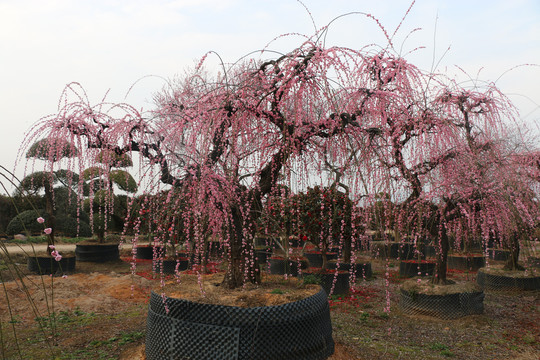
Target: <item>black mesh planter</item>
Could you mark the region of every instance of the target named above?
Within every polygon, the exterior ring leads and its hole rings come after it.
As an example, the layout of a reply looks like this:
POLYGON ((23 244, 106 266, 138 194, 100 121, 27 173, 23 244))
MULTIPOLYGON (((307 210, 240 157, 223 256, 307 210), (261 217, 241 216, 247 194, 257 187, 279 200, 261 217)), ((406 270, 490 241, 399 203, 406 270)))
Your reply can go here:
MULTIPOLYGON (((323 263, 323 259, 322 254, 319 250, 318 252, 304 252, 304 257, 308 260, 311 267, 321 268, 323 263)), ((328 261, 337 259, 338 253, 336 252, 327 252, 326 255, 328 261)))
POLYGON ((272 254, 272 248, 270 247, 264 247, 266 248, 261 248, 255 249, 255 255, 257 258, 259 262, 259 264, 263 265, 266 264, 266 263, 268 259, 272 254))
POLYGON ((386 259, 387 258, 397 259, 398 258, 403 260, 414 259, 415 257, 415 248, 413 243, 405 242, 393 242, 379 241, 375 241, 371 243, 370 250, 373 257, 386 259))
POLYGON ((71 255, 63 256, 61 260, 57 261, 50 255, 44 255, 42 256, 31 256, 27 257, 27 264, 28 270, 34 273, 41 274, 47 274, 65 273, 74 272, 76 264, 76 260, 75 256, 71 255))
POLYGON ((501 249, 491 249, 487 248, 488 257, 491 259, 497 261, 507 261, 510 256, 510 252, 509 250, 501 249))
POLYGON ((482 314, 484 309, 483 304, 484 294, 482 291, 457 293, 442 295, 419 294, 400 289, 400 307, 403 312, 409 314, 430 316, 445 319, 456 319, 464 316, 482 314))
POLYGON ((428 257, 436 257, 437 255, 436 248, 432 245, 426 245, 425 252, 425 256, 428 257))
POLYGON ((138 245, 136 248, 136 258, 139 259, 153 259, 154 257, 154 252, 156 258, 159 258, 164 256, 164 247, 160 246, 153 247, 155 246, 152 245, 138 245))
POLYGON ((490 269, 483 268, 478 271, 476 279, 479 286, 488 290, 536 290, 540 289, 540 274, 536 273, 536 275, 530 274, 528 276, 524 276, 524 271, 514 272, 509 272, 505 275, 502 271, 500 272, 490 273, 490 269), (515 276, 516 272, 518 276, 515 276))
POLYGON ((349 291, 349 282, 350 274, 345 271, 338 271, 337 275, 334 271, 336 270, 332 271, 321 273, 319 269, 314 269, 310 268, 303 272, 302 275, 305 280, 310 279, 321 286, 325 292, 329 295, 346 295, 349 291))
POLYGON ((270 274, 277 274, 282 275, 287 274, 295 276, 298 276, 299 272, 299 268, 302 269, 307 269, 307 261, 302 258, 291 258, 287 259, 283 258, 272 257, 268 260, 269 266, 268 270, 270 274))
POLYGON ((420 262, 417 260, 404 260, 400 262, 400 268, 399 272, 401 277, 429 276, 433 275, 434 270, 435 268, 436 262, 432 261, 421 260, 420 262))
POLYGON ((188 258, 180 258, 176 259, 155 259, 153 262, 153 271, 156 273, 171 274, 175 274, 176 270, 181 271, 187 270, 190 262, 188 258))
POLYGON ((447 260, 447 267, 450 269, 461 270, 476 271, 481 268, 485 266, 485 258, 483 254, 469 254, 465 255, 457 254, 448 255, 447 260))
POLYGON ((75 254, 78 261, 87 262, 94 262, 99 263, 112 261, 116 261, 120 259, 119 255, 119 251, 118 244, 76 244, 75 254))
POLYGON ((217 360, 278 359, 313 360, 326 359, 335 351, 327 296, 323 290, 305 299, 284 305, 248 308, 197 303, 185 300, 164 297, 152 291, 147 320, 146 345, 146 356, 147 360, 181 359, 204 360, 210 359, 217 360))
MULTIPOLYGON (((354 272, 357 278, 367 278, 365 279, 371 278, 373 274, 372 269, 371 262, 364 263, 353 263, 355 264, 347 263, 339 263, 339 270, 350 272, 348 273, 354 272)), ((328 261, 328 269, 336 269, 338 264, 336 260, 328 261)))
POLYGON ((527 260, 530 266, 533 267, 540 268, 540 258, 536 257, 528 257, 528 260, 527 260))

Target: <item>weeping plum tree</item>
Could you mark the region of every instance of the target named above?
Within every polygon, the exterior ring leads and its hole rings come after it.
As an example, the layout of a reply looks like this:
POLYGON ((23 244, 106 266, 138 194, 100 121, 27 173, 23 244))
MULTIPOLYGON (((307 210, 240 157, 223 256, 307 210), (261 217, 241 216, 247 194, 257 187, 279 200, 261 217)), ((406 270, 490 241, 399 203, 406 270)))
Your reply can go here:
POLYGON ((512 115, 511 111, 502 112, 506 99, 493 88, 483 91, 445 90, 438 100, 445 106, 451 126, 455 128, 454 137, 458 154, 441 168, 441 185, 439 190, 444 198, 445 207, 448 211, 445 215, 448 225, 456 236, 458 242, 470 241, 474 234, 479 234, 486 249, 490 240, 496 239, 512 253, 506 266, 507 270, 524 270, 518 263, 521 237, 532 237, 540 215, 538 201, 535 193, 538 189, 538 179, 535 167, 521 160, 528 157, 530 150, 523 147, 525 141, 515 133, 513 139, 509 139, 509 129, 503 126, 502 117, 512 115))
POLYGON ((517 239, 514 234, 533 228, 538 217, 538 204, 534 201, 533 184, 521 175, 519 163, 506 160, 515 158, 519 154, 503 145, 508 126, 517 124, 515 111, 508 99, 492 85, 482 89, 465 89, 437 74, 425 74, 403 59, 387 53, 380 53, 366 60, 368 78, 357 94, 358 113, 364 121, 363 125, 369 135, 369 145, 374 162, 365 162, 362 167, 371 166, 372 181, 393 194, 394 198, 404 199, 393 211, 395 231, 412 236, 415 241, 427 234, 437 241, 437 268, 433 279, 435 283, 446 284, 446 260, 449 249, 449 232, 457 236, 477 231, 485 238, 494 232, 507 239, 517 239), (497 217, 497 207, 505 212, 507 220, 497 217), (468 225, 460 229, 454 225, 464 221, 468 225))
MULTIPOLYGON (((324 48, 312 41, 308 41, 299 48, 276 59, 262 62, 251 60, 226 68, 222 74, 211 78, 199 68, 156 96, 157 107, 148 118, 128 106, 121 106, 127 113, 119 118, 111 117, 103 106, 91 107, 81 95, 74 101, 60 101, 67 104, 57 115, 43 120, 48 124, 49 137, 77 137, 87 150, 93 151, 106 149, 120 155, 136 151, 158 168, 159 180, 190 195, 190 210, 195 216, 193 221, 206 218, 207 224, 194 229, 207 229, 206 234, 195 230, 195 237, 215 236, 223 241, 229 266, 224 281, 225 285, 232 288, 240 286, 246 281, 253 282, 259 281, 258 269, 253 257, 252 240, 255 229, 254 224, 261 211, 263 199, 277 186, 280 173, 287 171, 292 165, 311 168, 320 163, 321 154, 331 147, 335 156, 348 152, 348 137, 360 138, 366 136, 356 99, 363 77, 356 74, 365 71, 363 63, 364 53, 340 48, 324 48)), ((77 89, 74 84, 66 88, 65 96, 77 89)))
MULTIPOLYGON (((445 177, 441 170, 460 165, 465 173, 472 162, 454 162, 465 145, 457 134, 462 127, 451 119, 456 114, 455 103, 440 95, 447 87, 442 76, 421 71, 394 51, 391 38, 387 35, 388 46, 358 49, 324 46, 326 27, 297 48, 276 58, 260 60, 249 59, 226 65, 214 76, 204 68, 206 55, 196 67, 155 95, 155 108, 143 114, 127 104, 100 104, 92 106, 78 84, 68 84, 62 96, 57 114, 41 120, 28 138, 44 135, 51 139, 71 139, 81 148, 81 158, 91 162, 100 151, 121 155, 139 153, 151 191, 163 186, 169 193, 162 205, 170 225, 180 218, 196 244, 202 244, 210 237, 221 240, 228 266, 223 285, 234 289, 247 282, 260 282, 259 268, 252 250, 257 221, 267 198, 279 193, 279 187, 292 182, 306 184, 310 177, 323 171, 323 164, 328 163, 341 170, 340 181, 348 184, 350 194, 374 195, 382 190, 397 198, 404 193, 402 224, 418 222, 417 233, 428 231, 441 239, 438 278, 444 282, 446 265, 448 209, 453 191, 436 192, 451 188, 452 177, 445 177), (184 210, 171 220, 170 213, 178 193, 184 194, 187 203, 184 210), (360 186, 356 176, 358 172, 370 175, 360 186)), ((485 128, 503 120, 507 103, 490 102, 490 111, 480 114, 485 128)), ((163 230, 175 232, 174 226, 162 225, 163 230)))

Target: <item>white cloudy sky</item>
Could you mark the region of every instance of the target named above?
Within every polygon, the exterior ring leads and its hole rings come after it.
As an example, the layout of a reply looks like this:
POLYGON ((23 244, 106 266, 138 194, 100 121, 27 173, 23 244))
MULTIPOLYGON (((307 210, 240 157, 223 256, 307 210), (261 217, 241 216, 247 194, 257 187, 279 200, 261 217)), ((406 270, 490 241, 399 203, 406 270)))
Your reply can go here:
MULTIPOLYGON (((110 88, 109 101, 124 101, 124 96, 134 82, 147 75, 157 75, 139 81, 125 101, 139 107, 148 107, 153 93, 165 85, 159 77, 173 77, 210 50, 216 51, 227 61, 233 61, 253 50, 261 49, 276 36, 286 33, 313 34, 314 25, 302 5, 294 0, 0 0, 0 165, 13 168, 18 148, 30 126, 43 116, 54 113, 63 87, 73 81, 81 83, 91 99, 97 103, 110 88)), ((438 60, 449 46, 450 48, 438 68, 451 74, 458 73, 457 64, 474 78, 481 68, 479 79, 495 80, 508 69, 524 63, 540 64, 540 0, 418 0, 394 39, 398 49, 412 29, 419 28, 403 45, 403 53, 422 45, 427 47, 408 59, 427 71, 431 66, 433 53, 438 60)), ((314 19, 316 27, 320 28, 340 14, 357 11, 373 14, 392 34, 409 6, 409 0, 304 0, 314 19)), ((540 67, 529 66, 519 68, 503 76, 496 84, 515 101, 524 118, 530 123, 540 122, 540 67)), ((333 24, 327 43, 357 48, 375 42, 383 44, 381 34, 371 20, 361 16, 350 16, 333 24)), ((287 51, 301 42, 296 36, 273 42, 271 48, 287 51)))

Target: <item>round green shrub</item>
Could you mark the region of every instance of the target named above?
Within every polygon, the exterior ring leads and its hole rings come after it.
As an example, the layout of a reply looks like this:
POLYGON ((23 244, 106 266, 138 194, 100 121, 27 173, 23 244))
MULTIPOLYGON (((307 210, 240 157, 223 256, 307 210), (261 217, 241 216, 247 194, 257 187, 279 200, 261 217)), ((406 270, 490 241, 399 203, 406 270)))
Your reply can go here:
POLYGON ((43 233, 44 225, 37 222, 36 220, 39 216, 47 219, 48 217, 44 209, 40 209, 38 210, 27 210, 22 212, 16 216, 11 220, 7 226, 6 231, 7 235, 13 235, 21 233, 43 233))
POLYGON ((92 232, 89 224, 81 219, 77 220, 76 218, 65 215, 59 215, 56 220, 56 230, 58 234, 62 234, 67 237, 88 237, 92 236, 92 232))

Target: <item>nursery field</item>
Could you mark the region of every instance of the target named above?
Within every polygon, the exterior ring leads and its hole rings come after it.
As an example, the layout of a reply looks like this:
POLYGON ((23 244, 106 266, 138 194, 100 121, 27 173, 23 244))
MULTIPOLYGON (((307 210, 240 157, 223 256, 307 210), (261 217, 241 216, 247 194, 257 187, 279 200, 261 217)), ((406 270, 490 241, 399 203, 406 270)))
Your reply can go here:
MULTIPOLYGON (((159 279, 152 280, 151 260, 137 260, 135 272, 130 269, 129 249, 122 251, 122 261, 100 264, 84 262, 77 263, 75 272, 65 277, 41 277, 27 273, 23 255, 15 255, 21 273, 27 275, 23 284, 17 280, 8 280, 3 283, 2 299, 0 303, 2 359, 144 359, 145 326, 150 289, 159 284, 159 279), (28 294, 34 299, 34 307, 27 300, 28 294)), ((540 291, 517 292, 485 291, 484 313, 455 320, 441 320, 428 317, 406 315, 399 310, 399 286, 404 280, 399 277, 396 263, 373 260, 374 279, 359 280, 355 290, 348 296, 330 298, 334 340, 337 348, 331 359, 537 359, 540 355, 540 291), (384 311, 389 299, 391 312, 384 311), (388 268, 388 279, 385 274, 388 268)), ((475 279, 475 273, 450 272, 450 279, 475 279)), ((219 263, 215 268, 218 272, 206 276, 202 281, 216 281, 220 276, 219 263)), ((193 283, 196 275, 185 274, 182 281, 186 284, 193 283)), ((5 266, 0 264, 3 280, 11 277, 5 266)))

